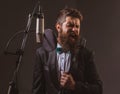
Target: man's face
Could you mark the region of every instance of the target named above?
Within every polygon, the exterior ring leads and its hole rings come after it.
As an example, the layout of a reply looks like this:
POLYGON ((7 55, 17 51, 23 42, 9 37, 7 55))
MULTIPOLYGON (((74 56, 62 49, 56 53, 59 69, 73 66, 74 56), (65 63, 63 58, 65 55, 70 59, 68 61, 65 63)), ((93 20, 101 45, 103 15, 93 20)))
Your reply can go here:
POLYGON ((73 18, 69 16, 67 17, 66 18, 62 25, 59 26, 58 37, 59 40, 61 45, 64 47, 68 48, 68 49, 74 46, 78 40, 80 35, 80 19, 76 18, 73 18))

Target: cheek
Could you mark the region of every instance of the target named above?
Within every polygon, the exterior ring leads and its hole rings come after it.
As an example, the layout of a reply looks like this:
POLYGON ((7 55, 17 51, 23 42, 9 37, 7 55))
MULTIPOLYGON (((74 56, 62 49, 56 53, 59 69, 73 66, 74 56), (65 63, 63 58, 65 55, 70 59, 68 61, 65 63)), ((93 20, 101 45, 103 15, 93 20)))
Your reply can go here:
POLYGON ((81 33, 79 28, 77 31, 76 29, 76 34, 78 35, 82 34, 81 33))
POLYGON ((68 28, 64 25, 62 25, 61 29, 63 33, 67 33, 68 32, 68 28))
POLYGON ((79 36, 81 33, 79 29, 78 34, 79 36))

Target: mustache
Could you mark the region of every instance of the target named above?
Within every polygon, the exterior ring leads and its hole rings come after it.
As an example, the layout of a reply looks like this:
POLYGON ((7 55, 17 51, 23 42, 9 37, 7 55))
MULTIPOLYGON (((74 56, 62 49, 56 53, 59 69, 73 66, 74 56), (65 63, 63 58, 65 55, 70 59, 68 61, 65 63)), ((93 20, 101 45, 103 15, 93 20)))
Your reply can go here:
POLYGON ((73 37, 77 37, 80 36, 76 33, 74 32, 76 31, 69 30, 69 35, 73 37))

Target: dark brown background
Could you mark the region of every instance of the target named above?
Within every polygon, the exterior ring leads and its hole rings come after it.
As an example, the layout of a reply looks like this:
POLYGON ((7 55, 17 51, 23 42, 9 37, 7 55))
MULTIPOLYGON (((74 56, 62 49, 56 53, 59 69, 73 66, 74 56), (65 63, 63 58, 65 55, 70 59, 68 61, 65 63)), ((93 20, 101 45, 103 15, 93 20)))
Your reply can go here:
MULTIPOLYGON (((78 8, 82 12, 84 16, 84 20, 81 28, 82 34, 87 40, 87 44, 90 49, 94 49, 95 51, 95 56, 96 66, 103 82, 103 87, 104 91, 103 94, 120 94, 120 62, 120 8, 120 1, 118 0, 41 0, 41 5, 43 8, 44 13, 45 17, 45 28, 50 28, 54 29, 54 27, 56 16, 57 11, 60 9, 64 8, 65 6, 78 8)), ((6 0, 1 0, 0 5, 0 59, 0 94, 7 94, 8 86, 9 82, 12 78, 13 72, 15 68, 17 57, 18 56, 7 55, 7 56, 3 54, 4 49, 7 42, 12 35, 21 30, 24 30, 26 26, 29 12, 30 13, 32 13, 34 7, 37 1, 38 0, 10 0, 4 1, 6 0)), ((24 55, 21 63, 19 71, 17 75, 18 79, 17 84, 18 84, 19 94, 31 94, 32 80, 32 76, 34 60, 35 49, 39 46, 35 41, 35 18, 32 23, 31 28, 33 32, 30 33, 28 37, 24 55)), ((22 34, 20 34, 14 39, 10 45, 9 49, 10 51, 14 51, 18 48, 19 48, 21 44, 22 34)))

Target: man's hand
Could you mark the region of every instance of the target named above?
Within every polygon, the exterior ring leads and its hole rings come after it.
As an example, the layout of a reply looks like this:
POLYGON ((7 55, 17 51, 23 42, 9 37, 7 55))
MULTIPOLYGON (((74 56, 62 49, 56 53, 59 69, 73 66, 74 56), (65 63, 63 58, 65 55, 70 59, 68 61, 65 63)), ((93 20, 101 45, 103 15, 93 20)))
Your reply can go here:
POLYGON ((60 84, 62 87, 73 90, 75 89, 75 82, 71 74, 68 74, 64 72, 61 74, 60 84))

